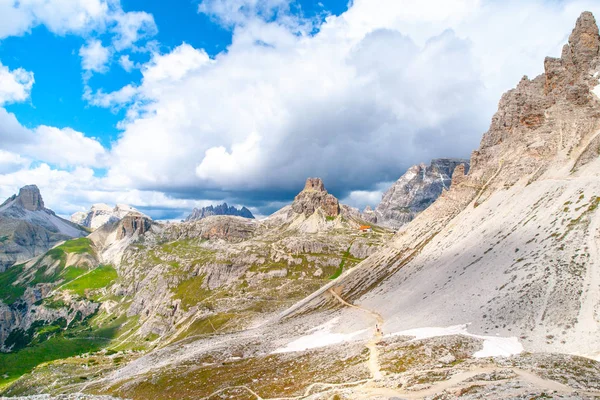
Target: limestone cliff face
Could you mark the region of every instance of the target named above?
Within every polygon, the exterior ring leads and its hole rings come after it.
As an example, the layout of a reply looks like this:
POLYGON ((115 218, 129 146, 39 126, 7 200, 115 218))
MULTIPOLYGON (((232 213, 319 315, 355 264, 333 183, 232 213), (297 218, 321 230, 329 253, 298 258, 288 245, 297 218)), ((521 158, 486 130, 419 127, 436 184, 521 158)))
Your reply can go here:
POLYGON ((292 210, 297 214, 304 214, 307 218, 314 213, 316 209, 321 208, 327 217, 335 217, 340 214, 340 207, 338 199, 327 192, 321 179, 319 178, 308 178, 305 185, 304 189, 296 196, 292 205, 292 210))
POLYGON ((16 263, 21 262, 44 253, 59 242, 67 239, 85 236, 87 232, 74 224, 59 217, 51 210, 45 208, 41 194, 36 185, 29 185, 20 189, 19 194, 11 196, 0 207, 0 272, 16 263))
POLYGON ((120 221, 119 228, 117 235, 117 240, 134 236, 135 234, 142 235, 151 229, 152 225, 152 221, 150 218, 138 213, 130 213, 120 221))
POLYGON ((411 221, 417 215, 428 207, 442 194, 443 190, 448 190, 452 183, 452 175, 456 167, 460 165, 464 166, 464 170, 468 173, 469 161, 461 159, 434 159, 430 165, 420 164, 412 167, 383 195, 382 200, 375 210, 367 209, 362 214, 364 220, 383 226, 396 229, 411 221))
POLYGON ((494 176, 487 189, 493 189, 497 184, 511 185, 526 175, 535 173, 539 176, 545 171, 550 161, 557 158, 566 159, 586 138, 590 131, 595 131, 600 125, 600 111, 597 86, 600 39, 595 19, 591 13, 585 11, 579 18, 567 44, 563 48, 561 58, 546 57, 544 64, 545 72, 534 79, 523 77, 516 88, 505 93, 500 100, 498 110, 492 120, 489 131, 484 134, 479 149, 472 154, 470 176, 481 185, 494 176))

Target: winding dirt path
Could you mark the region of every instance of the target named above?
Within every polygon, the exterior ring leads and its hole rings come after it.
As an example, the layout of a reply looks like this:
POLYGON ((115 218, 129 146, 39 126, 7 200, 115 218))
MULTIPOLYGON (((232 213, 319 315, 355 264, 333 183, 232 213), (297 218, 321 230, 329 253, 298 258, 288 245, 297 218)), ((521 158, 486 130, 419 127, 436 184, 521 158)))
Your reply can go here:
POLYGON ((347 302, 331 287, 328 292, 337 300, 344 305, 348 307, 354 308, 369 314, 376 320, 376 327, 374 335, 368 342, 366 346, 369 350, 368 368, 373 379, 377 380, 383 378, 383 376, 379 362, 379 352, 377 345, 382 339, 383 337, 381 329, 384 323, 383 317, 378 313, 347 302))

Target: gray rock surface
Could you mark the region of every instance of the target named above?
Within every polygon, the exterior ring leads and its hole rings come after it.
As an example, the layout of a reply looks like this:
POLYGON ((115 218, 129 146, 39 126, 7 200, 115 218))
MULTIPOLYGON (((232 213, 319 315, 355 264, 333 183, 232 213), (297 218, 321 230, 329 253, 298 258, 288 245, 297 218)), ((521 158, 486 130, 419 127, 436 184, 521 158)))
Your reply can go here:
POLYGON ((397 229, 411 221, 421 212, 431 205, 441 194, 444 190, 448 190, 452 183, 451 179, 455 168, 459 165, 464 165, 467 173, 470 161, 461 159, 434 159, 429 166, 422 164, 413 166, 383 195, 382 200, 374 211, 369 206, 362 212, 362 217, 366 221, 390 228, 397 229))

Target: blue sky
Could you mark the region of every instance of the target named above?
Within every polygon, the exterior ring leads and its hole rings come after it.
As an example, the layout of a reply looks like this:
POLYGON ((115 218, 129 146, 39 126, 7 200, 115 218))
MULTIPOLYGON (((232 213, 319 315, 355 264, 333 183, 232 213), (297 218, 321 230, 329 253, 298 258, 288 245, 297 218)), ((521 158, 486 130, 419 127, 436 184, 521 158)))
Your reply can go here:
POLYGON ((501 93, 515 85, 524 73, 532 77, 542 72, 545 55, 558 56, 579 14, 586 9, 600 14, 598 2, 582 0, 564 1, 409 0, 301 1, 279 0, 181 0, 173 2, 154 0, 48 0, 43 7, 37 2, 11 1, 0 3, 0 142, 0 196, 7 197, 25 184, 38 183, 49 206, 64 216, 87 208, 95 202, 127 203, 140 208, 156 218, 181 218, 193 207, 222 202, 249 206, 255 214, 266 215, 292 200, 308 176, 322 176, 328 189, 345 202, 360 208, 377 204, 383 191, 411 165, 440 157, 468 157, 487 128, 501 93))

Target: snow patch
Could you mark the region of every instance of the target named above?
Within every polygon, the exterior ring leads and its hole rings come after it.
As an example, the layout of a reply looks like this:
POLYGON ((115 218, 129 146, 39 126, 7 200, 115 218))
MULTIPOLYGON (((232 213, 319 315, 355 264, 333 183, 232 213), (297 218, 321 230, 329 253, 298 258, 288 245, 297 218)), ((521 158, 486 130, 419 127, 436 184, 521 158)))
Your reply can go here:
POLYGON ((596 96, 600 98, 600 84, 596 86, 595 86, 593 90, 592 88, 592 91, 596 96))
POLYGON ((414 329, 391 333, 383 337, 404 336, 413 336, 415 340, 419 340, 442 336, 459 335, 475 338, 483 340, 483 349, 473 354, 474 357, 478 358, 500 356, 508 356, 521 353, 524 349, 517 337, 508 337, 486 336, 470 334, 467 330, 467 325, 456 325, 448 327, 430 327, 414 329))
POLYGON ((357 331, 350 333, 337 333, 331 332, 332 329, 338 321, 340 317, 337 317, 321 325, 307 331, 310 335, 303 336, 289 343, 284 347, 275 350, 271 354, 281 353, 305 351, 305 350, 333 345, 339 343, 348 342, 368 331, 368 329, 357 331))

